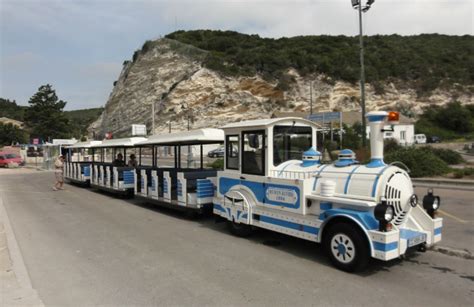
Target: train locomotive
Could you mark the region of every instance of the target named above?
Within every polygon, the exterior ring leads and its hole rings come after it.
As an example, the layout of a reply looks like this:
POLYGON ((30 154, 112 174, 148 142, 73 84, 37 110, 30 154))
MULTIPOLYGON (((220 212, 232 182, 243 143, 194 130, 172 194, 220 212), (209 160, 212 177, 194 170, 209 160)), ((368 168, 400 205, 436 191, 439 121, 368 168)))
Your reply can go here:
POLYGON ((354 153, 348 149, 340 151, 338 160, 330 164, 321 164, 321 153, 316 150, 316 124, 301 118, 284 118, 249 121, 229 124, 223 127, 225 138, 224 170, 217 173, 213 212, 227 221, 231 232, 239 236, 247 236, 256 228, 262 228, 316 242, 322 243, 332 263, 337 267, 346 271, 362 270, 372 258, 387 261, 402 256, 411 248, 422 251, 441 240, 442 220, 434 215, 439 206, 441 200, 430 191, 424 196, 422 205, 414 191, 408 169, 401 163, 386 164, 383 159, 383 135, 398 119, 398 113, 379 111, 367 113, 370 131, 371 160, 366 164, 359 163, 354 153), (305 148, 302 161, 300 152, 305 148))

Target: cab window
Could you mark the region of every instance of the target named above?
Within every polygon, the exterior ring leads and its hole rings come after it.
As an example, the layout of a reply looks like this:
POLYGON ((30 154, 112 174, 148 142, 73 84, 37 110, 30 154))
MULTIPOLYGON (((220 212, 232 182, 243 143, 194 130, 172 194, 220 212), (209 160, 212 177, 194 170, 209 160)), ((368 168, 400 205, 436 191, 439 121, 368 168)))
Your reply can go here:
POLYGON ((239 136, 237 135, 230 135, 226 137, 226 167, 227 169, 231 169, 238 170, 239 168, 239 136))
POLYGON ((274 165, 277 166, 282 163, 289 160, 301 160, 303 152, 309 149, 312 144, 312 127, 301 127, 278 125, 274 127, 273 134, 273 142, 274 158, 273 156, 274 165))
POLYGON ((257 175, 265 175, 265 146, 264 139, 265 133, 263 129, 259 131, 243 132, 242 135, 242 150, 243 154, 242 159, 242 173, 257 175))

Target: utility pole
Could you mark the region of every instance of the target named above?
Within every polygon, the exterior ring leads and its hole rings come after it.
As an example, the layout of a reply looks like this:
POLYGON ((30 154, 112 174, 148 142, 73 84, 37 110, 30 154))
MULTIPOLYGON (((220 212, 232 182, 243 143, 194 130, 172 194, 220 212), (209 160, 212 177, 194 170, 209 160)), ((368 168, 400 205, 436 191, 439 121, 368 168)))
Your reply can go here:
POLYGON ((359 21, 359 33, 360 63, 361 67, 360 72, 361 76, 360 85, 361 98, 362 120, 362 127, 363 125, 362 134, 362 146, 365 148, 367 144, 366 135, 366 119, 365 114, 366 114, 365 91, 365 74, 364 59, 363 36, 362 16, 362 12, 367 12, 375 0, 367 0, 366 5, 362 8, 362 0, 351 0, 353 8, 358 9, 359 21))
POLYGON ((151 134, 154 134, 155 128, 155 101, 153 101, 152 104, 152 129, 151 134))
POLYGON ((314 114, 313 113, 313 100, 312 91, 313 83, 311 79, 310 84, 310 115, 314 114))
POLYGON ((360 54, 361 76, 360 85, 361 97, 362 119, 363 130, 362 135, 362 145, 365 149, 366 145, 366 120, 365 115, 366 111, 365 106, 365 75, 364 58, 363 39, 362 16, 362 6, 360 2, 358 6, 359 20, 359 28, 360 34, 359 32, 360 54))

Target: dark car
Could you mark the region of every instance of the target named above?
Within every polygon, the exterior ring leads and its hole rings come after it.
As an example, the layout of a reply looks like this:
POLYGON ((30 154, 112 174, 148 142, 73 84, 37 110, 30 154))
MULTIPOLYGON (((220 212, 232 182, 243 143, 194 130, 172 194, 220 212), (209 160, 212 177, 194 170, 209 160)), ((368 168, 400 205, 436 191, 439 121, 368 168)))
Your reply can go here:
POLYGON ((207 155, 212 158, 220 157, 224 157, 225 150, 222 146, 221 148, 219 148, 209 151, 207 155))
POLYGON ((436 136, 429 136, 428 139, 428 143, 440 143, 441 141, 440 137, 436 136))

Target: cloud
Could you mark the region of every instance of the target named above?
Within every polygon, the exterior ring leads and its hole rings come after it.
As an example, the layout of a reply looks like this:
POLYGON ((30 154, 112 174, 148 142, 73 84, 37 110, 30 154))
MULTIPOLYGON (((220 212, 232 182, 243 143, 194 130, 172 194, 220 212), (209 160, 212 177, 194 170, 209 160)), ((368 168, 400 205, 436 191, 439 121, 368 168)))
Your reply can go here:
POLYGON ((1 58, 1 65, 3 69, 8 70, 27 70, 36 65, 40 62, 42 58, 38 55, 28 51, 24 51, 26 52, 22 52, 15 54, 9 55, 1 58))

